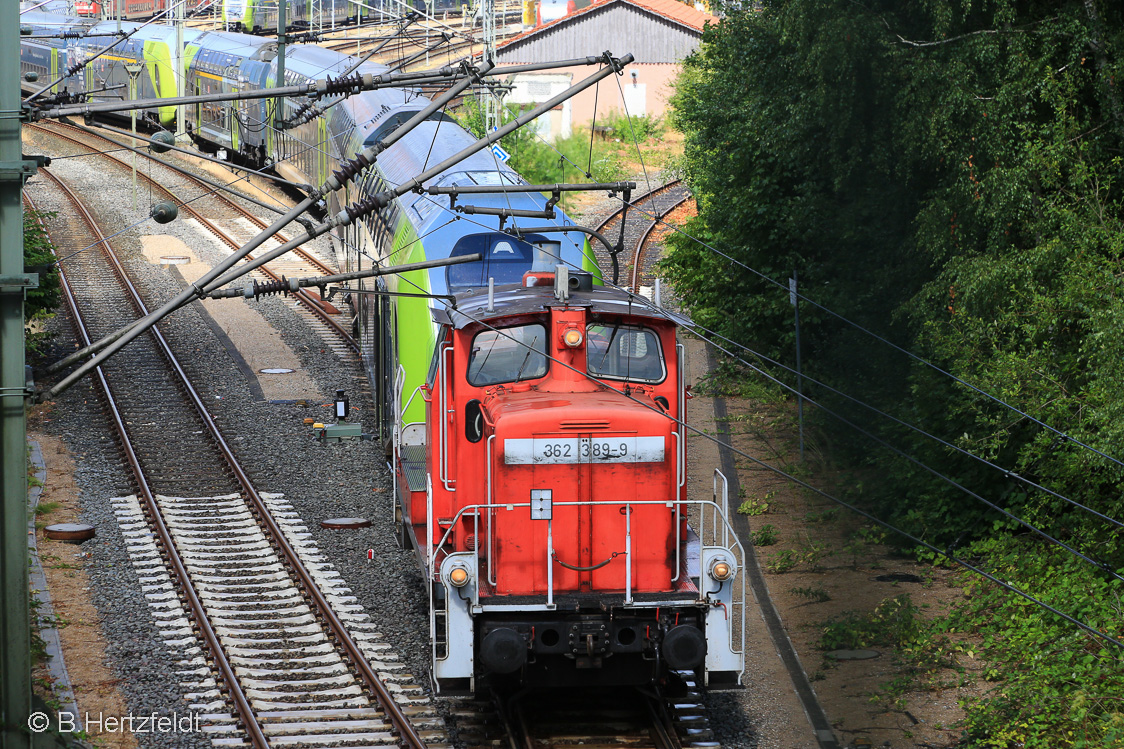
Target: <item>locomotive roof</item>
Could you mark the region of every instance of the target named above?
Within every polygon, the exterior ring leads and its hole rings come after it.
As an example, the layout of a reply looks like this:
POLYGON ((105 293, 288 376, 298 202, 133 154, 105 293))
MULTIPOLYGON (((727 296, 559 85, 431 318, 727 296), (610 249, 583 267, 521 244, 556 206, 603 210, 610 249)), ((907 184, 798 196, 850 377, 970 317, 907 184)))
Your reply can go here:
POLYGON ((488 312, 488 289, 470 291, 455 295, 458 309, 431 308, 432 317, 436 323, 453 325, 460 330, 473 322, 526 314, 541 314, 554 306, 587 307, 593 314, 623 315, 670 321, 678 325, 690 325, 689 319, 636 298, 624 291, 595 285, 592 291, 571 291, 569 300, 564 304, 556 299, 553 286, 524 287, 516 284, 495 287, 493 311, 488 312))

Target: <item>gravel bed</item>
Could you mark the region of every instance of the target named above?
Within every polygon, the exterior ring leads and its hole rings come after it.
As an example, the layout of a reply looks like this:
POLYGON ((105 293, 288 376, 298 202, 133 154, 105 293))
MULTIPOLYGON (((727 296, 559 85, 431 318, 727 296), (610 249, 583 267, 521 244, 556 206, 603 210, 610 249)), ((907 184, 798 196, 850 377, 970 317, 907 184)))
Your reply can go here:
MULTIPOLYGON (((393 541, 390 480, 380 450, 374 442, 359 441, 323 444, 314 441, 303 419, 331 420, 332 408, 269 403, 253 396, 249 383, 192 305, 167 318, 163 330, 232 447, 261 491, 283 493, 305 520, 324 556, 334 565, 418 682, 427 686, 428 640, 427 596, 413 555, 397 549, 393 541), (374 522, 371 528, 348 531, 321 530, 319 520, 342 516, 368 517, 374 522), (374 549, 375 562, 367 562, 367 549, 374 549)), ((183 710, 182 691, 166 675, 176 669, 158 636, 125 549, 108 498, 130 492, 130 482, 88 379, 58 398, 51 422, 44 426, 64 438, 77 459, 84 520, 98 527, 98 539, 85 544, 94 597, 122 689, 134 714, 183 710)), ((297 354, 322 393, 333 394, 338 387, 349 391, 354 416, 370 432, 378 427, 373 413, 359 396, 361 372, 354 363, 338 361, 330 349, 293 310, 294 301, 273 296, 253 303, 297 354)), ((86 186, 84 197, 105 227, 120 228, 139 220, 147 211, 146 191, 139 189, 138 213, 132 212, 132 191, 129 179, 105 179, 106 166, 94 157, 60 161, 51 169, 74 186, 86 186)), ((166 268, 149 264, 142 256, 136 235, 132 230, 113 241, 152 308, 181 291, 181 284, 166 268)), ((179 237, 205 259, 213 262, 221 252, 181 219, 160 227, 146 221, 138 233, 163 233, 179 237)), ((200 736, 138 736, 141 746, 209 746, 200 736)), ((47 360, 54 360, 74 347, 70 326, 59 317, 51 326, 60 333, 47 360)), ((52 152, 78 152, 53 140, 40 142, 52 152)), ((48 200, 39 199, 42 208, 54 209, 48 200)))

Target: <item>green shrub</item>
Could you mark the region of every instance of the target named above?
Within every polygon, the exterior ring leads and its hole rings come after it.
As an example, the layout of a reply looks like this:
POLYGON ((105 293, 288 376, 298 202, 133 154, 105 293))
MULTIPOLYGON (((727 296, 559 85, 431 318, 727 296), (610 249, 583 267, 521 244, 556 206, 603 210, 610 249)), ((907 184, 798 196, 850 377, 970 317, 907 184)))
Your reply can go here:
POLYGON ((660 139, 667 130, 667 125, 663 117, 642 115, 630 117, 625 113, 613 109, 607 116, 598 119, 598 125, 612 128, 611 137, 627 144, 640 143, 650 139, 660 139))
POLYGON ((901 646, 914 642, 926 627, 918 618, 918 608, 912 602, 909 594, 903 594, 884 600, 871 613, 866 615, 850 612, 822 623, 822 633, 817 645, 821 650, 860 649, 876 645, 901 646))
POLYGON ((777 574, 782 574, 791 570, 798 564, 800 560, 798 554, 792 550, 783 550, 771 554, 766 561, 766 569, 770 572, 777 574))
POLYGON ((777 544, 778 536, 776 528, 770 524, 765 524, 751 534, 752 543, 756 546, 767 546, 777 544))

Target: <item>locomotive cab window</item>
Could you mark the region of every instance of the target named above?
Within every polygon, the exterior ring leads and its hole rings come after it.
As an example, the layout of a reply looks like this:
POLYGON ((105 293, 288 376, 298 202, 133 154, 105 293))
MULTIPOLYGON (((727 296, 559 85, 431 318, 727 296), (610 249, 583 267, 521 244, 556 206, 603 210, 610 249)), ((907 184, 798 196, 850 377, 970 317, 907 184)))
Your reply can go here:
POLYGON ((547 374, 547 340, 545 327, 538 323, 496 330, 483 330, 474 337, 468 364, 467 379, 470 384, 476 387, 541 378, 547 374))
POLYGON ((636 326, 603 324, 587 325, 587 371, 592 375, 604 378, 648 382, 661 382, 665 377, 666 369, 658 337, 653 330, 636 326))

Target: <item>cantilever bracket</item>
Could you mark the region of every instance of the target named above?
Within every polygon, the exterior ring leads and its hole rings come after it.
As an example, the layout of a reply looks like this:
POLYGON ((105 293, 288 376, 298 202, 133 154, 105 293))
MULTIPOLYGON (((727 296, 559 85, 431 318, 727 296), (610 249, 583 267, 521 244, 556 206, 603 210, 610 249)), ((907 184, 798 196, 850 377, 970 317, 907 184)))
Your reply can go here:
POLYGON ((16 291, 22 291, 31 288, 38 288, 39 284, 39 273, 25 273, 21 274, 0 276, 0 292, 9 293, 16 291))
POLYGON ((6 161, 0 162, 0 182, 19 181, 23 184, 34 175, 39 167, 44 167, 50 164, 51 159, 43 155, 23 156, 21 161, 6 161))

